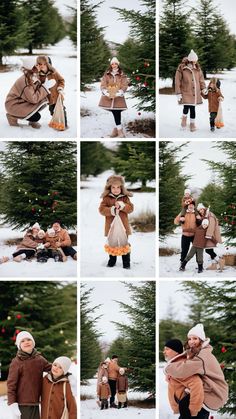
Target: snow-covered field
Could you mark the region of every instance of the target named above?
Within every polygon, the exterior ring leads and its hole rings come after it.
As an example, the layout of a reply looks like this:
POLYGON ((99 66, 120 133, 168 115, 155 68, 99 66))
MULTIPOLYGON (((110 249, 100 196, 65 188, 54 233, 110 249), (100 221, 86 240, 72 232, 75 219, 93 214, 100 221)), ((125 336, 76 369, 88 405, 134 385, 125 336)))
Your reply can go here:
MULTIPOLYGON (((0 264, 0 278, 6 277, 19 278, 41 278, 77 277, 77 263, 70 257, 68 257, 67 261, 63 263, 59 262, 55 264, 54 259, 50 258, 47 263, 38 263, 35 258, 31 262, 23 260, 19 263, 12 261, 0 264)), ((8 227, 4 226, 6 227, 0 228, 0 258, 3 256, 11 256, 14 251, 16 250, 16 246, 9 246, 3 243, 7 240, 18 238, 24 235, 21 231, 17 230, 12 230, 8 227)))
MULTIPOLYGON (((104 245, 106 241, 104 234, 105 217, 101 216, 98 209, 101 200, 100 196, 103 191, 106 180, 112 172, 105 172, 95 178, 92 177, 85 181, 81 182, 82 189, 80 195, 81 235, 81 276, 84 277, 139 277, 148 278, 155 277, 155 233, 140 233, 135 232, 128 238, 131 245, 131 270, 123 269, 121 259, 119 256, 116 266, 112 268, 106 267, 108 256, 104 250, 104 245)), ((131 199, 134 205, 134 212, 128 217, 136 216, 140 213, 147 210, 155 211, 155 193, 135 193, 131 199)))
POLYGON ((45 47, 43 50, 33 50, 35 56, 42 54, 50 56, 53 65, 56 69, 65 79, 65 98, 64 103, 67 111, 68 125, 68 129, 64 131, 57 131, 49 127, 48 124, 50 122, 51 116, 47 106, 41 113, 41 117, 40 124, 42 125, 40 129, 35 129, 28 126, 28 122, 22 120, 23 127, 15 127, 9 126, 5 114, 5 99, 10 89, 15 82, 22 74, 21 68, 23 55, 19 56, 10 56, 5 58, 4 64, 13 65, 11 71, 0 73, 1 94, 0 109, 1 131, 0 138, 72 138, 76 138, 77 134, 77 118, 76 107, 77 99, 76 95, 77 91, 76 58, 76 50, 69 39, 65 38, 54 46, 45 47))
MULTIPOLYGON (((159 396, 159 419, 176 419, 180 416, 177 414, 173 414, 168 401, 168 385, 166 381, 165 380, 165 376, 163 372, 163 368, 161 365, 159 368, 159 390, 158 388, 159 396)), ((234 419, 234 417, 226 414, 222 415, 216 413, 212 413, 210 416, 211 419, 234 419)))
MULTIPOLYGON (((198 138, 209 138, 213 140, 217 138, 236 138, 236 124, 235 120, 236 106, 236 95, 235 91, 236 81, 236 67, 230 71, 225 71, 219 74, 214 75, 221 80, 221 90, 224 97, 222 104, 224 122, 225 126, 221 129, 216 129, 215 132, 211 132, 209 126, 209 122, 208 101, 203 99, 203 104, 196 107, 196 124, 197 130, 190 133, 189 128, 185 130, 181 129, 180 125, 183 107, 182 105, 177 104, 176 94, 172 95, 160 94, 159 97, 159 134, 160 138, 189 138, 193 139, 198 138)), ((172 87, 172 80, 167 79, 165 80, 160 80, 159 84, 160 88, 168 87, 172 87)), ((205 84, 208 86, 210 77, 214 76, 209 74, 205 84)), ((189 115, 188 117, 188 124, 189 122, 189 115)))
MULTIPOLYGON (((96 402, 96 380, 92 378, 87 386, 81 386, 81 395, 85 395, 93 397, 93 399, 84 400, 80 402, 80 417, 86 419, 92 419, 103 418, 105 417, 110 419, 112 415, 112 417, 127 418, 131 419, 136 418, 145 418, 154 419, 155 415, 156 409, 145 409, 133 407, 124 408, 120 409, 109 409, 101 411, 98 406, 96 402)), ((136 399, 142 400, 147 397, 147 393, 135 393, 129 390, 128 393, 128 400, 136 399)))
MULTIPOLYGON (((209 255, 204 252, 204 265, 203 263, 204 271, 200 274, 198 274, 197 269, 197 265, 195 255, 187 264, 184 272, 179 270, 180 265, 181 239, 182 232, 181 227, 177 227, 172 235, 170 235, 162 242, 160 242, 160 248, 168 248, 175 249, 178 253, 171 256, 163 256, 159 257, 159 277, 172 277, 183 278, 194 277, 197 279, 202 279, 202 277, 207 277, 211 278, 215 277, 220 280, 223 277, 235 277, 236 273, 236 269, 231 266, 225 266, 223 271, 217 270, 206 270, 207 266, 211 265, 211 259, 209 255)), ((214 250, 218 257, 224 254, 228 254, 235 253, 235 249, 231 248, 227 246, 227 250, 223 244, 218 244, 214 250)))
MULTIPOLYGON (((98 104, 101 96, 100 83, 98 82, 91 85, 91 91, 81 92, 80 102, 81 104, 81 109, 88 110, 91 115, 87 116, 81 117, 81 138, 105 138, 109 136, 114 126, 114 120, 113 116, 110 112, 98 107, 98 104)), ((128 91, 125 95, 125 97, 128 109, 122 112, 122 123, 124 127, 131 121, 149 118, 154 119, 155 117, 152 112, 147 112, 141 111, 141 115, 139 115, 137 110, 134 106, 137 100, 132 98, 128 91)), ((145 136, 141 133, 132 133, 126 130, 126 138, 142 138, 145 136)))
MULTIPOLYGON (((15 419, 16 417, 12 415, 11 411, 8 405, 7 404, 7 396, 1 396, 0 399, 0 418, 3 419, 15 419)), ((72 364, 69 370, 69 371, 72 375, 70 377, 70 382, 73 394, 76 398, 77 392, 77 366, 74 364, 72 364)))

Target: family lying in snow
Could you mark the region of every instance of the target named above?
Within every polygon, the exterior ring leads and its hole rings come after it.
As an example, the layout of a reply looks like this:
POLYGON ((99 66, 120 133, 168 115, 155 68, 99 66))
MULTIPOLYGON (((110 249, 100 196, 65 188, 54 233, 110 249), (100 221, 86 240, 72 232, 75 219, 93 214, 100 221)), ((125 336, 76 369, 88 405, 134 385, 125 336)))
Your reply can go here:
MULTIPOLYGON (((23 64, 22 68, 23 74, 14 84, 6 97, 5 106, 7 114, 6 115, 8 122, 10 126, 21 126, 20 122, 24 120, 28 121, 28 125, 37 129, 41 126, 38 121, 41 119, 40 111, 43 110, 48 104, 50 113, 52 116, 59 96, 63 99, 64 95, 64 89, 65 83, 64 79, 52 65, 50 58, 44 55, 36 57, 27 57, 22 60, 23 64)), ((65 126, 67 126, 66 113, 65 106, 64 109, 65 126)))
POLYGON ((0 259, 0 263, 11 261, 20 262, 25 259, 29 261, 36 256, 38 262, 42 263, 47 262, 49 258, 53 258, 57 262, 64 262, 67 260, 67 256, 71 256, 75 260, 77 260, 77 253, 71 245, 71 240, 68 231, 62 228, 59 221, 55 221, 52 225, 52 228, 49 228, 46 233, 40 227, 39 223, 36 222, 33 226, 28 229, 22 241, 17 246, 16 250, 11 257, 4 256, 0 259))
POLYGON ((224 99, 220 89, 220 80, 215 77, 211 78, 207 89, 204 78, 204 77, 198 61, 198 56, 192 49, 190 53, 187 57, 184 57, 180 65, 178 66, 175 77, 175 91, 177 98, 179 104, 183 105, 183 113, 181 123, 181 128, 186 129, 187 125, 187 116, 190 111, 190 131, 192 132, 196 131, 195 119, 196 115, 195 107, 202 103, 202 97, 208 100, 208 105, 210 116, 210 129, 213 133, 215 128, 220 128, 224 126, 222 118, 219 114, 221 110, 220 102, 224 99))
POLYGON ((98 403, 101 410, 108 409, 109 399, 110 401, 110 408, 116 408, 127 407, 128 400, 127 396, 128 386, 128 379, 125 373, 128 368, 123 368, 118 365, 118 355, 113 355, 111 359, 106 357, 106 360, 101 362, 99 366, 97 380, 97 396, 99 400, 98 403), (118 404, 115 403, 115 397, 117 397, 118 404))
POLYGON ((210 339, 205 336, 204 328, 202 324, 198 324, 189 330, 184 348, 180 340, 176 339, 171 339, 166 342, 163 353, 167 364, 164 370, 168 384, 168 392, 169 402, 174 414, 180 413, 179 419, 208 419, 211 412, 215 412, 224 406, 228 398, 228 386, 225 380, 220 364, 212 353, 213 349, 210 343, 210 339))
POLYGON ((175 219, 173 224, 177 225, 181 224, 182 229, 181 246, 180 271, 184 271, 189 260, 196 254, 196 258, 198 265, 198 273, 203 272, 203 253, 204 249, 211 257, 212 263, 207 269, 217 269, 217 264, 220 263, 220 269, 222 269, 221 265, 224 261, 219 259, 214 251, 214 247, 219 243, 222 243, 219 225, 216 216, 200 202, 195 210, 195 201, 191 195, 190 189, 185 189, 182 201, 182 209, 175 219), (192 246, 189 252, 190 243, 192 243, 192 246))
POLYGON ((77 411, 76 402, 72 392, 69 377, 71 374, 68 372, 71 365, 71 361, 68 357, 60 356, 51 364, 35 349, 35 342, 33 337, 28 331, 22 331, 17 334, 16 343, 18 350, 16 356, 11 362, 7 381, 8 403, 14 418, 23 419, 59 419, 64 418, 77 419, 77 411), (41 415, 38 407, 41 402, 41 415), (47 375, 43 377, 43 372, 47 372, 47 375))

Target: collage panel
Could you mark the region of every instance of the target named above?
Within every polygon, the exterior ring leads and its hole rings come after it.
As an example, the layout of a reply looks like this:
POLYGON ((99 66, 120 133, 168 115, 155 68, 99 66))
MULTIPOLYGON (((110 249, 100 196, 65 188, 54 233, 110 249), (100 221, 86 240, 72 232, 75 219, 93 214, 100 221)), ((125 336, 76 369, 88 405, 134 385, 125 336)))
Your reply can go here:
POLYGON ((77 278, 77 234, 76 230, 77 222, 77 146, 76 141, 21 141, 0 141, 0 150, 1 195, 0 206, 1 219, 0 234, 0 255, 1 277, 10 278, 51 278, 68 277, 77 278))
POLYGON ((235 235, 236 217, 236 183, 235 179, 236 145, 234 141, 223 141, 211 142, 207 140, 203 142, 199 141, 192 142, 160 141, 159 146, 159 271, 160 277, 170 277, 180 279, 193 277, 199 281, 204 277, 212 278, 235 277, 236 269, 235 235))
POLYGON ((104 416, 109 417, 136 418, 142 417, 152 419, 156 417, 155 401, 156 367, 155 363, 156 357, 155 345, 156 339, 156 315, 155 311, 156 301, 156 281, 90 281, 81 281, 80 309, 81 329, 81 393, 80 414, 83 419, 96 419, 104 416))
POLYGON ((0 306, 1 310, 0 325, 0 371, 1 375, 0 388, 0 413, 1 419, 26 418, 36 419, 43 418, 61 418, 65 408, 64 399, 64 391, 66 395, 68 414, 68 418, 76 418, 77 370, 77 285, 76 281, 22 281, 0 280, 0 306))
POLYGON ((156 108, 155 99, 156 59, 156 0, 147 1, 137 0, 105 0, 101 2, 94 0, 80 0, 81 13, 80 44, 81 88, 80 109, 81 113, 80 126, 80 137, 94 139, 99 138, 155 138, 155 112, 156 108))
POLYGON ((204 138, 219 139, 236 137, 236 125, 234 116, 236 111, 236 105, 233 85, 234 86, 236 79, 236 59, 235 40, 236 30, 234 4, 234 0, 190 0, 186 2, 182 0, 160 0, 159 17, 159 105, 160 109, 159 120, 159 133, 161 138, 184 138, 188 139, 204 138))
POLYGON ((175 417, 183 418, 222 419, 235 417, 234 397, 235 393, 235 359, 234 348, 235 296, 236 284, 234 280, 200 281, 194 281, 188 280, 184 281, 161 280, 159 286, 159 361, 159 377, 160 401, 159 418, 171 419, 175 417))
POLYGON ((118 277, 155 278, 155 215, 156 211, 155 176, 155 141, 130 142, 126 141, 118 142, 119 141, 108 142, 104 141, 92 142, 81 141, 81 185, 80 200, 81 230, 81 277, 92 277, 111 278, 118 277))

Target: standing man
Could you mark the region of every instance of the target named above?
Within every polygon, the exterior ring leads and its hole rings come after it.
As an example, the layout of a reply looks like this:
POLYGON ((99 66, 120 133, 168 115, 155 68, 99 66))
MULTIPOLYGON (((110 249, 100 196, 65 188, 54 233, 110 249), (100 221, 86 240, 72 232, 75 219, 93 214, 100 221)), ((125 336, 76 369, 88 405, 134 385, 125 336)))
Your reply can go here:
POLYGON ((110 402, 110 407, 118 408, 117 407, 117 405, 115 403, 116 388, 117 380, 119 373, 119 369, 121 368, 118 364, 118 357, 117 355, 113 355, 111 358, 111 360, 108 365, 108 382, 110 386, 111 393, 110 402))

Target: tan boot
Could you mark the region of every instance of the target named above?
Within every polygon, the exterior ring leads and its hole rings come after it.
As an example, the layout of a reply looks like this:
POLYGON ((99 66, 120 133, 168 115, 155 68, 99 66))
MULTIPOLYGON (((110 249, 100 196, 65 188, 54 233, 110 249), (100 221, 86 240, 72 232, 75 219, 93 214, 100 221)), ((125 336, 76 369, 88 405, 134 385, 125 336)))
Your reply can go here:
POLYGON ((29 122, 29 126, 33 127, 32 128, 38 129, 42 126, 37 122, 29 122))
POLYGON ((187 115, 182 115, 181 124, 181 126, 184 130, 186 128, 187 124, 187 115))
POLYGON ((117 128, 114 128, 111 133, 110 136, 110 138, 114 138, 118 136, 118 132, 117 128))
POLYGON ((9 257, 5 256, 4 255, 1 259, 0 257, 0 264, 3 263, 7 263, 5 262, 9 261, 9 257))
POLYGON ((16 256, 12 259, 16 262, 21 262, 23 258, 22 257, 21 255, 17 255, 19 256, 16 256))
POLYGON ((190 119, 190 131, 192 132, 196 131, 197 128, 196 128, 194 120, 192 122, 190 119))
POLYGON ((122 128, 120 129, 118 129, 118 137, 121 138, 126 138, 126 137, 124 133, 122 128))
POLYGON ((10 126, 19 126, 17 119, 17 118, 7 113, 6 115, 8 122, 10 126))
POLYGON ((224 257, 220 257, 219 260, 218 265, 219 263, 219 269, 221 273, 224 269, 225 265, 225 258, 224 257))

